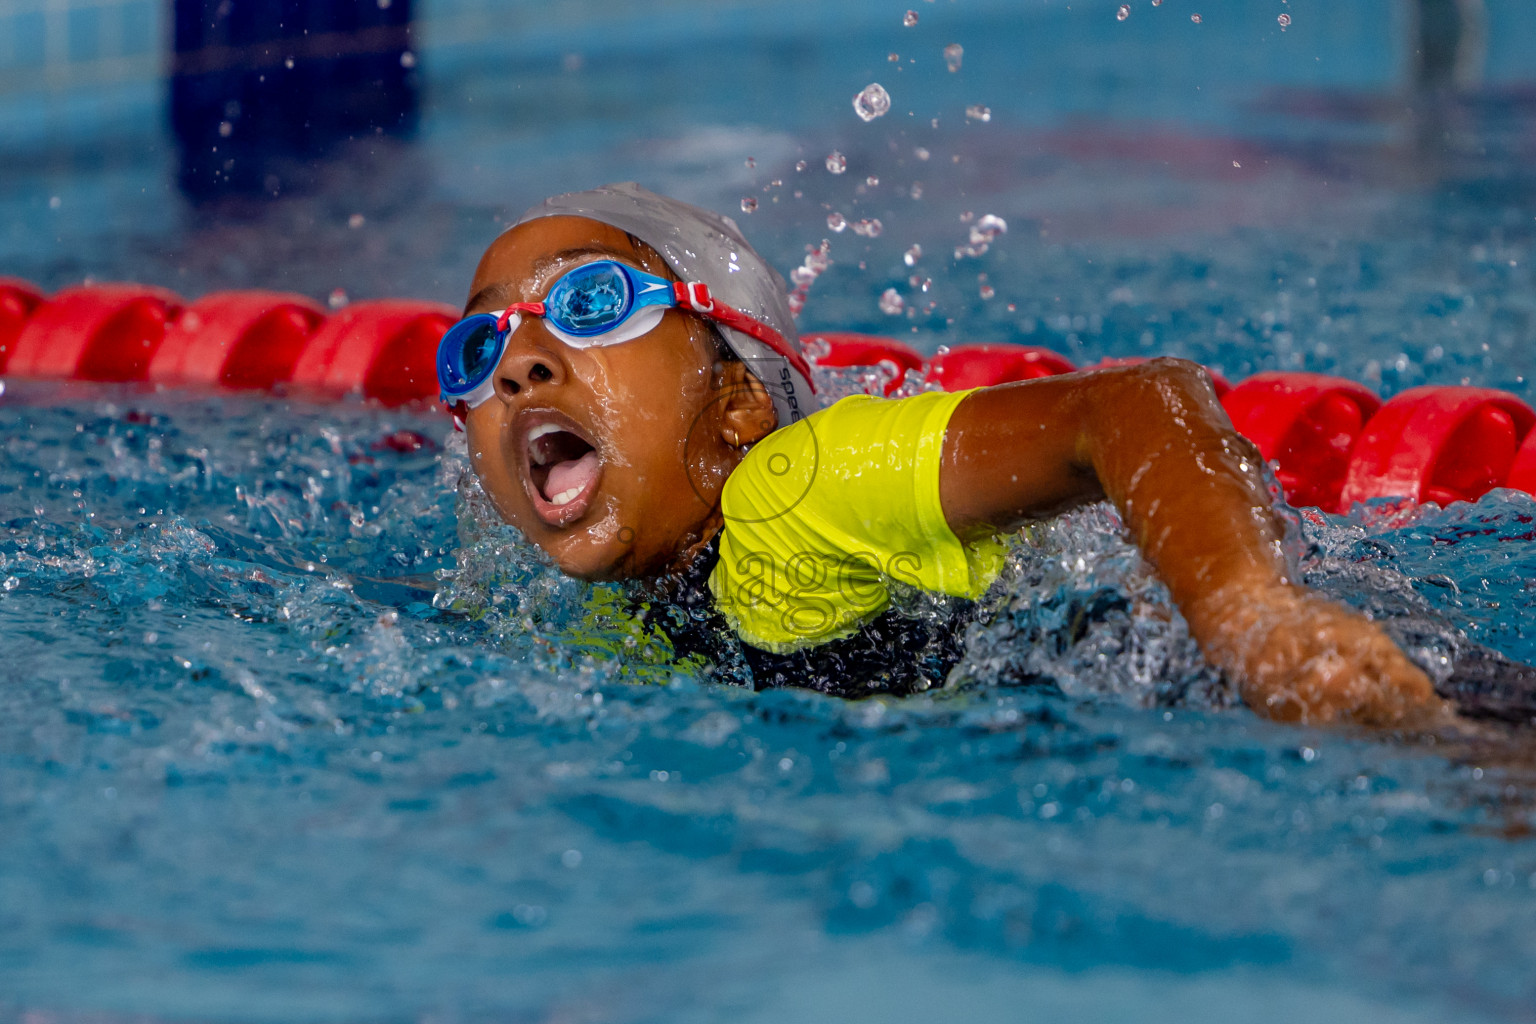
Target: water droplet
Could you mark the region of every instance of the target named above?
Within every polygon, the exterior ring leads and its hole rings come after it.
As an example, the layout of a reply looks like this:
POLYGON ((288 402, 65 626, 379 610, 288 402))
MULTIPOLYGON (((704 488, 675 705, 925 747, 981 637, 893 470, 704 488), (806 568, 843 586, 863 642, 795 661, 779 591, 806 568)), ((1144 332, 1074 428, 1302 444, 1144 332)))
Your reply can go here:
POLYGON ((61 209, 62 201, 61 197, 56 195, 50 197, 48 204, 50 209, 55 210, 61 209))
POLYGON ((290 56, 285 59, 284 64, 286 68, 292 70, 295 66, 295 62, 294 58, 290 56))
POLYGON ((853 107, 858 117, 867 123, 887 113, 890 109, 891 101, 889 94, 879 83, 871 83, 853 97, 853 107))
POLYGON ((768 188, 777 188, 782 187, 782 179, 772 179, 769 183, 768 188))
POLYGON ((917 200, 921 199, 923 195, 923 185, 919 182, 914 182, 910 188, 910 195, 912 199, 917 200))
POLYGON ((400 64, 403 68, 410 69, 416 67, 417 59, 415 54, 409 51, 403 51, 399 59, 400 64))
POLYGON ((841 213, 834 211, 827 216, 827 225, 832 231, 840 233, 846 229, 847 225, 847 221, 841 213))
POLYGON ((740 205, 741 210, 745 213, 754 213, 758 207, 758 202, 756 198, 751 196, 741 198, 740 205))
POLYGON ((1156 7, 1162 4, 1163 0, 1151 0, 1152 6, 1156 7))
POLYGON ((881 295, 879 301, 879 307, 882 312, 888 315, 899 315, 905 310, 905 301, 895 288, 888 288, 881 295))
POLYGON ((756 164, 754 157, 749 156, 745 160, 745 166, 748 168, 755 168, 756 164))
POLYGON ((233 124, 227 120, 219 122, 218 129, 218 133, 221 137, 226 138, 230 137, 233 131, 233 124))
POLYGON ((972 236, 982 235, 982 240, 990 241, 1007 232, 1007 225, 1004 219, 992 214, 984 214, 971 229, 972 236))
POLYGON ((1129 18, 1131 11, 1129 4, 1121 4, 1118 9, 1116 16, 1118 21, 1124 21, 1129 18))
POLYGON ((879 177, 870 174, 865 180, 865 185, 872 188, 879 186, 879 177))
POLYGON ((914 151, 914 156, 920 161, 925 161, 929 160, 931 155, 929 150, 924 147, 917 147, 914 151))
POLYGON ((895 52, 889 52, 887 58, 889 62, 898 62, 900 59, 900 55, 895 52))
POLYGON ((908 9, 903 18, 903 25, 907 27, 915 26, 919 20, 919 16, 917 11, 908 9))
POLYGON ((1196 13, 1195 14, 1191 14, 1190 19, 1192 23, 1197 24, 1202 24, 1202 18, 1200 14, 1196 13))
POLYGON ((980 298, 984 300, 991 300, 995 295, 995 290, 993 286, 984 283, 980 285, 979 292, 980 298))
POLYGON ((805 171, 808 165, 806 161, 802 159, 797 161, 794 166, 794 168, 797 172, 801 172, 805 171))
POLYGON ((877 237, 883 232, 883 223, 878 219, 861 219, 852 225, 854 232, 859 235, 872 238, 877 237))
POLYGON ((967 106, 965 113, 968 119, 984 122, 989 122, 991 118, 991 112, 989 107, 980 104, 967 106))
POLYGON ((330 309, 335 310, 340 309, 347 305, 349 301, 348 293, 343 289, 338 287, 331 291, 327 298, 327 302, 330 309))
POLYGON ((1291 16, 1287 13, 1281 13, 1277 19, 1279 25, 1282 31, 1289 27, 1292 21, 1291 16))
POLYGON ((359 213, 354 213, 348 219, 348 226, 352 229, 357 229, 362 227, 365 222, 365 218, 363 214, 359 213))
POLYGON ((922 248, 919 244, 914 243, 910 248, 906 250, 903 256, 903 260, 908 267, 913 266, 922 255, 922 248))
POLYGON ((943 55, 949 72, 957 72, 961 69, 964 50, 960 43, 951 43, 944 48, 943 55))
POLYGON ((834 151, 826 157, 825 162, 826 169, 833 174, 841 174, 845 172, 847 168, 847 162, 845 157, 839 151, 834 151))

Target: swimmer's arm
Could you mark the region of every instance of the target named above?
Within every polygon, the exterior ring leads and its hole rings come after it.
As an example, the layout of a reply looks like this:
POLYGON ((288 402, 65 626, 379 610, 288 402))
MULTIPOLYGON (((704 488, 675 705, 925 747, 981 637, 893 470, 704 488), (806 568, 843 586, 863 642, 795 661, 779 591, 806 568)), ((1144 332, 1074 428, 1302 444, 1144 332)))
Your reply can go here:
POLYGON ((1280 543, 1282 534, 1263 481, 1261 455, 1229 423, 1202 368, 1185 360, 1161 359, 1142 364, 1022 382, 974 392, 957 407, 948 425, 940 480, 942 504, 949 524, 963 540, 1106 497, 1115 505, 1143 553, 1159 571, 1207 658, 1237 681, 1249 705, 1274 717, 1318 721, 1340 718, 1384 724, 1423 719, 1443 711, 1429 681, 1370 621, 1289 581, 1280 543))

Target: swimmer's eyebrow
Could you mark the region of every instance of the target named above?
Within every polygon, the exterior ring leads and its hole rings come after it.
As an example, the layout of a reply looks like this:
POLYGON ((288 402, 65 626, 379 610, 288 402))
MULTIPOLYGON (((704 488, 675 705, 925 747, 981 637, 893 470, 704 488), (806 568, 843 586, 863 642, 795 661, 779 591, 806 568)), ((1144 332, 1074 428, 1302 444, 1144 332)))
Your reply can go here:
MULTIPOLYGON (((586 256, 602 256, 626 262, 637 262, 635 253, 625 253, 602 245, 586 245, 554 251, 541 256, 534 261, 531 268, 534 277, 543 278, 550 269, 564 262, 586 256)), ((465 313, 484 304, 492 308, 503 308, 515 300, 511 286, 505 282, 498 282, 489 285, 474 294, 465 305, 465 313)))
POLYGON ((467 317, 472 310, 483 305, 493 308, 504 308, 509 303, 510 287, 504 282, 498 282, 487 286, 475 293, 465 304, 464 313, 467 317))

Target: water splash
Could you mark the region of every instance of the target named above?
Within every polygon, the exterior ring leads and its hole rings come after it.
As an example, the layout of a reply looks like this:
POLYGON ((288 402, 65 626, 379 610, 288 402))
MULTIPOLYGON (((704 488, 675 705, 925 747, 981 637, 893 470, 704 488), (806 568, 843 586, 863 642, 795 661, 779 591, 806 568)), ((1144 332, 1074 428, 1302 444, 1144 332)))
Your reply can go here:
POLYGON ((965 115, 967 119, 973 120, 985 123, 991 121, 992 113, 988 106, 977 104, 966 106, 965 115))
POLYGON ((788 301, 792 313, 798 316, 802 311, 810 288, 821 274, 831 266, 830 249, 830 240, 825 239, 817 246, 806 245, 806 254, 801 265, 793 269, 790 274, 790 281, 792 288, 788 296, 788 301))
POLYGON ((1187 705, 1222 708, 1234 702, 1236 696, 1204 661, 1161 582, 1124 533, 1124 526, 1111 506, 1100 503, 1025 529, 1010 552, 1007 571, 991 591, 995 609, 990 621, 971 627, 964 658, 950 678, 959 683, 996 685, 1005 681, 1052 688, 1074 697, 1108 698, 1141 706, 1187 705))
POLYGON ((951 43, 943 48, 943 56, 948 71, 952 73, 958 72, 961 68, 964 54, 964 47, 958 43, 951 43))
POLYGON ((909 9, 905 13, 902 20, 902 24, 907 27, 912 27, 918 24, 919 20, 919 16, 917 11, 909 9))

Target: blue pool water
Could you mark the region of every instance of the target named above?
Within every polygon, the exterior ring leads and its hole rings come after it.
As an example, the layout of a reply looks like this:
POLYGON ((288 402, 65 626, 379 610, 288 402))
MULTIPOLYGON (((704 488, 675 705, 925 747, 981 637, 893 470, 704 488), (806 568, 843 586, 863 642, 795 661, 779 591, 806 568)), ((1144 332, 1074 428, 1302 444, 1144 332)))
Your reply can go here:
MULTIPOLYGON (((0 1021, 463 1021, 1521 1021, 1536 1020, 1536 770, 1529 733, 1503 730, 1434 745, 1265 723, 1199 667, 1178 617, 1101 508, 1035 529, 991 622, 969 635, 957 687, 901 700, 847 702, 799 692, 751 693, 677 669, 631 629, 615 595, 563 580, 463 493, 464 454, 444 420, 431 412, 6 381, 0 414, 0 1021), (1060 643, 1063 610, 1108 595, 1121 608, 1073 645, 1060 643), (1007 684, 1023 669, 1052 676, 1053 691, 1007 684)), ((119 117, 96 140, 21 147, 0 173, 0 269, 55 288, 93 274, 201 291, 234 285, 459 300, 480 246, 525 205, 561 186, 630 177, 726 211, 758 198, 743 227, 786 272, 827 237, 833 266, 811 287, 802 326, 894 332, 922 348, 992 338, 1046 344, 1081 360, 1165 352, 1199 358, 1238 379, 1259 369, 1298 368, 1349 375, 1388 395, 1421 382, 1495 385, 1532 399, 1536 110, 1523 62, 1536 28, 1527 6, 1491 0, 1484 82, 1460 97, 1414 98, 1404 88, 1402 4, 1211 3, 1196 34, 1186 0, 1139 4, 1122 24, 1109 4, 921 3, 915 29, 879 3, 749 5, 718 19, 680 2, 648 21, 541 23, 529 7, 503 32, 443 14, 423 48, 420 134, 343 146, 304 194, 206 205, 178 198, 161 123, 119 117), (965 214, 1003 216, 1010 227, 985 254, 952 258, 970 236, 965 214), (893 114, 859 123, 846 99, 873 79, 891 89, 893 114), (883 222, 877 238, 827 227, 829 213, 883 222), (880 312, 884 289, 901 291, 911 316, 880 312), (947 72, 939 49, 959 40, 965 66, 947 72), (497 59, 515 27, 522 60, 497 59), (837 177, 822 162, 836 148, 850 167, 837 177)), ((1473 640, 1536 662, 1536 498, 1500 491, 1477 503, 1401 516, 1368 509, 1308 526, 1293 547, 1310 577, 1365 605, 1379 594, 1459 622, 1473 640)))
MULTIPOLYGON (((1521 1019, 1531 1004, 1536 887, 1527 740, 1492 741, 1455 752, 1265 723, 1201 688, 1164 700, 1162 683, 1195 670, 1177 629, 1159 620, 1145 574, 1090 510, 1049 528, 1018 561, 1038 584, 973 640, 966 687, 908 699, 857 702, 704 683, 636 650, 620 616, 577 628, 591 595, 540 565, 516 538, 444 488, 464 467, 439 418, 358 408, 12 387, 2 414, 7 457, 0 475, 0 620, 8 665, 0 702, 0 967, 11 1006, 175 1019, 885 1020, 914 1009, 1051 1020, 1070 1009, 1103 1019, 1278 1020, 1301 1014, 1380 1020, 1521 1019), (1153 608, 1089 641, 1111 646, 1107 665, 1083 644, 1056 659, 1062 694, 990 685, 987 657, 1007 648, 1015 622, 1063 588, 1146 595, 1153 608)), ((1315 533, 1316 556, 1398 572, 1481 638, 1529 659, 1534 500, 1508 492, 1393 527, 1337 521, 1315 533)))

